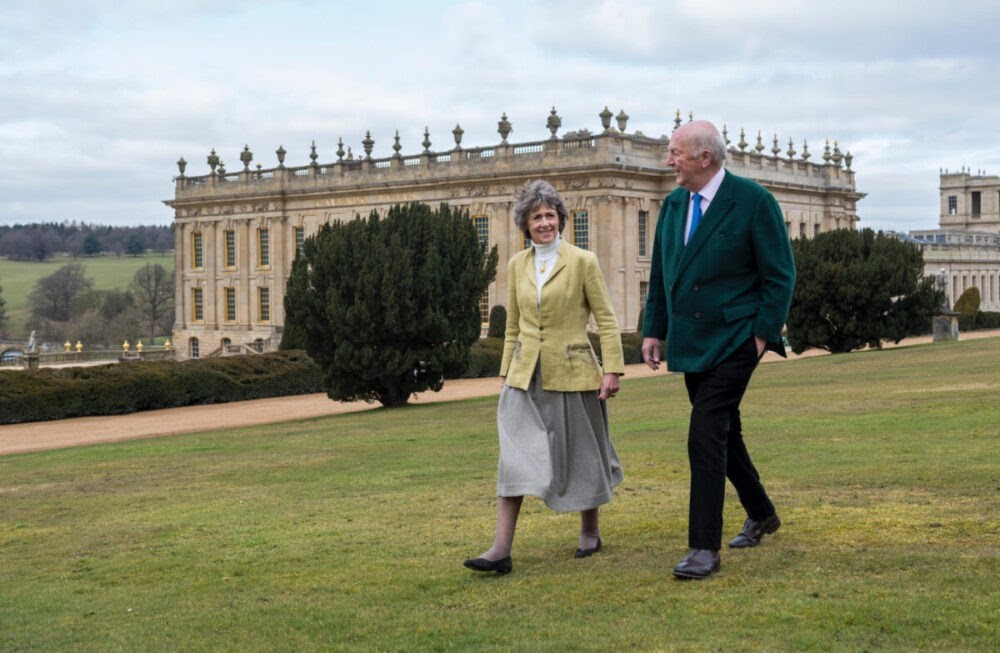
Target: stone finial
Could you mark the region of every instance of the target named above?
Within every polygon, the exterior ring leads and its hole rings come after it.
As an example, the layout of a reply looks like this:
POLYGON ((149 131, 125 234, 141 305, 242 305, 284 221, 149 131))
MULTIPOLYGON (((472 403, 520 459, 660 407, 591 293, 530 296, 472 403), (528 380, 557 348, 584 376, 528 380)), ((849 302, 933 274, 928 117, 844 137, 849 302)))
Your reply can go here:
POLYGON ((835 165, 839 167, 841 162, 843 158, 843 154, 839 149, 838 143, 835 139, 834 144, 834 150, 832 155, 832 159, 835 165))
POLYGON ((338 161, 343 161, 345 153, 343 141, 342 137, 338 137, 338 149, 335 151, 338 157, 338 161))
POLYGON ((728 147, 731 142, 728 136, 727 124, 726 126, 725 122, 723 125, 722 134, 725 145, 728 147))
POLYGON ((248 145, 245 146, 239 157, 244 166, 244 171, 249 171, 249 166, 253 158, 253 154, 249 149, 248 145))
POLYGON ((794 150, 793 142, 791 138, 789 138, 788 146, 788 150, 786 152, 787 155, 790 161, 793 159, 796 153, 795 148, 794 150))
POLYGON ((756 146, 755 144, 754 148, 759 155, 765 148, 762 142, 762 137, 761 132, 762 131, 758 130, 757 141, 756 146))
POLYGON ((627 122, 629 117, 622 108, 616 117, 616 121, 620 132, 624 133, 626 129, 627 122))
POLYGON ((430 153, 431 142, 429 138, 429 129, 425 124, 424 139, 422 143, 424 148, 423 153, 430 153))
POLYGON ((688 118, 688 123, 693 122, 693 111, 689 111, 688 118))
POLYGON ((680 108, 677 108, 675 114, 674 126, 674 130, 675 130, 681 126, 680 108))
POLYGON ((370 130, 366 130, 366 135, 362 142, 364 150, 366 154, 366 159, 371 160, 371 153, 373 149, 374 141, 371 137, 370 130))
POLYGON ((177 165, 179 170, 179 176, 184 178, 184 175, 187 163, 183 157, 182 157, 177 161, 177 165))
POLYGON ((211 169, 211 174, 215 174, 217 165, 219 164, 219 158, 214 148, 213 147, 210 153, 207 158, 207 162, 211 169))
POLYGON ((808 150, 808 145, 806 140, 804 140, 803 145, 803 150, 800 158, 804 161, 807 161, 811 155, 808 150))
POLYGON ((776 159, 781 152, 781 150, 778 144, 778 139, 775 133, 773 139, 773 144, 771 150, 773 156, 776 159))
POLYGON ((460 124, 456 124, 456 127, 452 131, 455 142, 455 149, 460 150, 461 148, 461 143, 464 131, 460 126, 460 124))
POLYGON ((318 167, 317 158, 318 160, 318 154, 316 148, 315 140, 313 138, 312 142, 309 157, 311 161, 310 167, 318 167))
POLYGON ((354 159, 353 154, 350 146, 348 146, 346 160, 351 161, 355 160, 354 159))
POLYGON ((853 159, 853 155, 849 151, 844 155, 844 159, 845 165, 847 170, 851 170, 851 166, 853 159))
POLYGON ((741 127, 740 134, 740 140, 737 145, 740 151, 745 151, 749 144, 745 139, 745 133, 744 128, 741 127))
POLYGON ((832 157, 831 157, 829 144, 829 140, 826 138, 824 152, 822 156, 824 162, 829 163, 832 157))
POLYGON ((606 105, 603 110, 603 111, 598 114, 604 131, 603 133, 608 133, 610 130, 611 121, 613 114, 606 105))
POLYGON ((400 153, 401 147, 399 134, 398 129, 395 131, 394 142, 392 148, 394 152, 393 158, 398 159, 402 158, 400 153))
POLYGON ((512 126, 505 113, 503 113, 501 119, 498 123, 498 132, 501 136, 502 140, 502 144, 507 144, 507 139, 512 130, 512 126))
POLYGON ((562 121, 553 105, 553 107, 547 120, 546 125, 551 134, 550 139, 557 139, 556 133, 561 126, 562 121))
POLYGON ((278 167, 280 168, 284 168, 284 163, 286 151, 281 144, 275 152, 277 156, 279 164, 278 167))
POLYGON ((219 161, 218 168, 218 176, 222 176, 226 174, 225 166, 224 162, 220 159, 219 161))

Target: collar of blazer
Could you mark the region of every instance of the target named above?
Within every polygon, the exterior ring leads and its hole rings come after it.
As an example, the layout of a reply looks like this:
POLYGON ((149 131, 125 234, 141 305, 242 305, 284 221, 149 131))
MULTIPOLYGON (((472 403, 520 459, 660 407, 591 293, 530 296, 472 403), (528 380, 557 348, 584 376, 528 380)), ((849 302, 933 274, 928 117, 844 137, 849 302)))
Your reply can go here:
MULTIPOLYGON (((709 241, 711 236, 722 224, 724 216, 732 210, 734 203, 732 188, 732 174, 727 170, 719 189, 702 218, 693 235, 682 249, 677 269, 678 272, 691 261, 700 249, 709 241)), ((686 190, 684 195, 675 199, 671 208, 677 217, 674 221, 675 225, 675 238, 680 239, 676 242, 683 242, 687 206, 689 194, 686 190)))
MULTIPOLYGON (((570 250, 569 245, 565 240, 560 237, 560 242, 557 249, 557 259, 555 265, 546 281, 546 286, 566 265, 566 261, 570 250)), ((525 257, 526 263, 523 273, 527 276, 529 281, 533 286, 537 287, 537 282, 534 263, 535 259, 535 250, 532 246, 529 255, 525 257)))

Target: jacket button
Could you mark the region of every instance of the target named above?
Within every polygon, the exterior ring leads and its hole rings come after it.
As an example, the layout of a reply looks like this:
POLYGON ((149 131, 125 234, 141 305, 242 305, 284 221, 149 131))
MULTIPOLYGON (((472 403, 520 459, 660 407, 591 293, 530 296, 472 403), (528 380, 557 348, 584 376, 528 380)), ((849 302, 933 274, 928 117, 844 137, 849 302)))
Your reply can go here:
POLYGON ((698 291, 700 288, 699 284, 695 284, 693 287, 694 292, 695 291, 698 291))
POLYGON ((544 331, 544 326, 539 326, 539 331, 544 331))
POLYGON ((695 312, 694 316, 696 319, 700 319, 701 317, 701 313, 699 312, 695 312))
POLYGON ((540 338, 540 342, 542 342, 542 344, 545 340, 544 338, 540 338))

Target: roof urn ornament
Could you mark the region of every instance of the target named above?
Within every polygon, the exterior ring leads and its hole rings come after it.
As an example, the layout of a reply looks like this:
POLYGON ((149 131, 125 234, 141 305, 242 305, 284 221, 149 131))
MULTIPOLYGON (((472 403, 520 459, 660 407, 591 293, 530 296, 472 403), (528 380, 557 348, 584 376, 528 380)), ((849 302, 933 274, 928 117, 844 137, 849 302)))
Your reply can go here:
POLYGON ((775 133, 773 139, 773 144, 771 150, 773 157, 777 158, 781 152, 781 149, 778 144, 778 138, 775 133))
POLYGON ((740 140, 737 145, 741 152, 746 150, 749 144, 745 139, 745 132, 743 128, 741 128, 740 133, 740 140))
POLYGON ((547 120, 546 125, 551 134, 550 139, 557 139, 556 133, 561 126, 562 122, 554 106, 553 107, 547 120))
POLYGON ((249 149, 248 145, 245 146, 239 157, 244 166, 244 171, 249 171, 249 166, 253 158, 253 154, 249 149))
POLYGON ((614 114, 613 114, 606 105, 602 112, 598 114, 603 128, 605 133, 609 132, 610 128, 611 120, 614 114))
POLYGON ((317 158, 318 160, 318 154, 316 148, 315 140, 312 140, 310 153, 309 157, 311 161, 310 167, 318 167, 317 158))
POLYGON ((182 157, 177 161, 177 165, 179 170, 179 176, 184 178, 184 175, 187 163, 183 157, 182 157))
POLYGON ((338 161, 342 161, 345 154, 343 140, 341 136, 338 140, 338 149, 335 151, 338 157, 338 161))
POLYGON ((279 164, 278 167, 280 168, 284 168, 284 163, 286 152, 282 145, 279 145, 279 148, 275 152, 277 156, 279 164))
POLYGON ((219 164, 219 158, 214 148, 213 147, 210 153, 207 158, 207 162, 211 169, 211 174, 215 174, 217 165, 219 164))
POLYGON ((838 141, 834 140, 834 148, 832 156, 833 163, 839 167, 843 158, 843 154, 839 149, 838 141))
POLYGON ((788 146, 788 150, 786 152, 787 155, 790 161, 793 159, 796 153, 795 148, 794 150, 793 142, 791 138, 789 138, 788 146))
POLYGON ((822 156, 823 160, 827 163, 829 163, 832 157, 830 151, 829 141, 827 138, 825 145, 824 152, 822 156))
POLYGON ((622 108, 616 118, 619 131, 623 133, 625 132, 627 123, 629 117, 622 108))
POLYGON ((455 142, 455 149, 460 150, 462 138, 464 131, 460 126, 460 124, 456 124, 456 127, 452 131, 455 142))
POLYGON ((424 139, 422 143, 424 148, 423 153, 430 153, 430 148, 432 144, 429 138, 429 128, 425 124, 424 139))
POLYGON ((682 123, 680 115, 680 109, 678 108, 675 113, 674 127, 674 131, 675 130, 680 127, 682 123))
POLYGON ((507 144, 507 139, 512 130, 512 126, 505 112, 502 115, 501 119, 498 123, 498 132, 501 136, 502 140, 502 144, 507 144))
POLYGON ((847 170, 851 170, 851 166, 854 156, 848 151, 844 156, 844 160, 845 164, 847 170))
POLYGON ((757 141, 756 146, 755 144, 754 148, 759 155, 765 148, 762 142, 762 137, 761 132, 762 131, 758 130, 757 141))
POLYGON ((731 142, 728 136, 728 131, 726 123, 723 124, 722 134, 724 141, 725 145, 728 147, 731 142))
POLYGON ((399 159, 402 158, 400 152, 401 148, 400 139, 398 128, 395 132, 394 141, 392 148, 394 152, 393 158, 399 159))
POLYGON ((800 158, 804 161, 807 161, 811 155, 808 150, 808 145, 806 140, 804 140, 803 145, 803 150, 800 158))
POLYGON ((374 141, 371 137, 370 130, 366 130, 365 138, 362 142, 364 150, 366 154, 366 159, 371 160, 371 154, 374 145, 374 141))

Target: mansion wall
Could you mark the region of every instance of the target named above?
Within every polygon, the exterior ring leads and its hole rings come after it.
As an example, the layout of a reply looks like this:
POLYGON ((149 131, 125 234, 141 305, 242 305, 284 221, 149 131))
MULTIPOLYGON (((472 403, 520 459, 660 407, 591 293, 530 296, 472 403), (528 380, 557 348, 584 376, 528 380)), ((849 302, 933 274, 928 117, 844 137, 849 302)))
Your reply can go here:
MULTIPOLYGON (((610 111, 601 112, 601 132, 580 131, 557 136, 558 118, 553 108, 548 124, 552 137, 543 141, 509 143, 510 126, 505 114, 498 124, 501 143, 487 147, 462 148, 460 126, 454 130, 454 148, 433 152, 426 129, 422 153, 403 156, 397 135, 390 158, 371 158, 374 141, 366 134, 364 158, 356 158, 340 144, 336 162, 321 164, 314 144, 306 166, 285 167, 285 149, 279 148, 276 168, 251 167, 253 156, 248 147, 240 154, 243 170, 229 173, 213 150, 207 159, 209 174, 185 177, 187 163, 181 158, 173 199, 165 202, 174 209, 176 311, 173 338, 179 357, 209 356, 223 349, 275 350, 280 341, 284 317, 285 283, 298 247, 324 223, 386 210, 394 204, 418 201, 434 205, 443 202, 468 211, 484 243, 497 246, 501 265, 481 305, 484 321, 492 304, 505 304, 507 288, 505 260, 525 246, 524 236, 513 225, 511 210, 514 189, 529 179, 546 178, 560 192, 572 217, 562 237, 598 254, 623 331, 634 331, 644 302, 654 227, 662 199, 677 186, 673 171, 665 165, 668 137, 654 138, 626 131, 627 116, 618 115, 618 130, 610 125, 610 111)), ((827 145, 819 161, 810 161, 807 147, 798 155, 791 143, 783 153, 775 137, 769 153, 759 137, 752 148, 741 131, 739 143, 730 144, 727 169, 758 181, 773 192, 782 208, 791 237, 808 237, 835 228, 853 228, 858 220, 855 203, 865 195, 856 191, 850 155, 827 145)))

